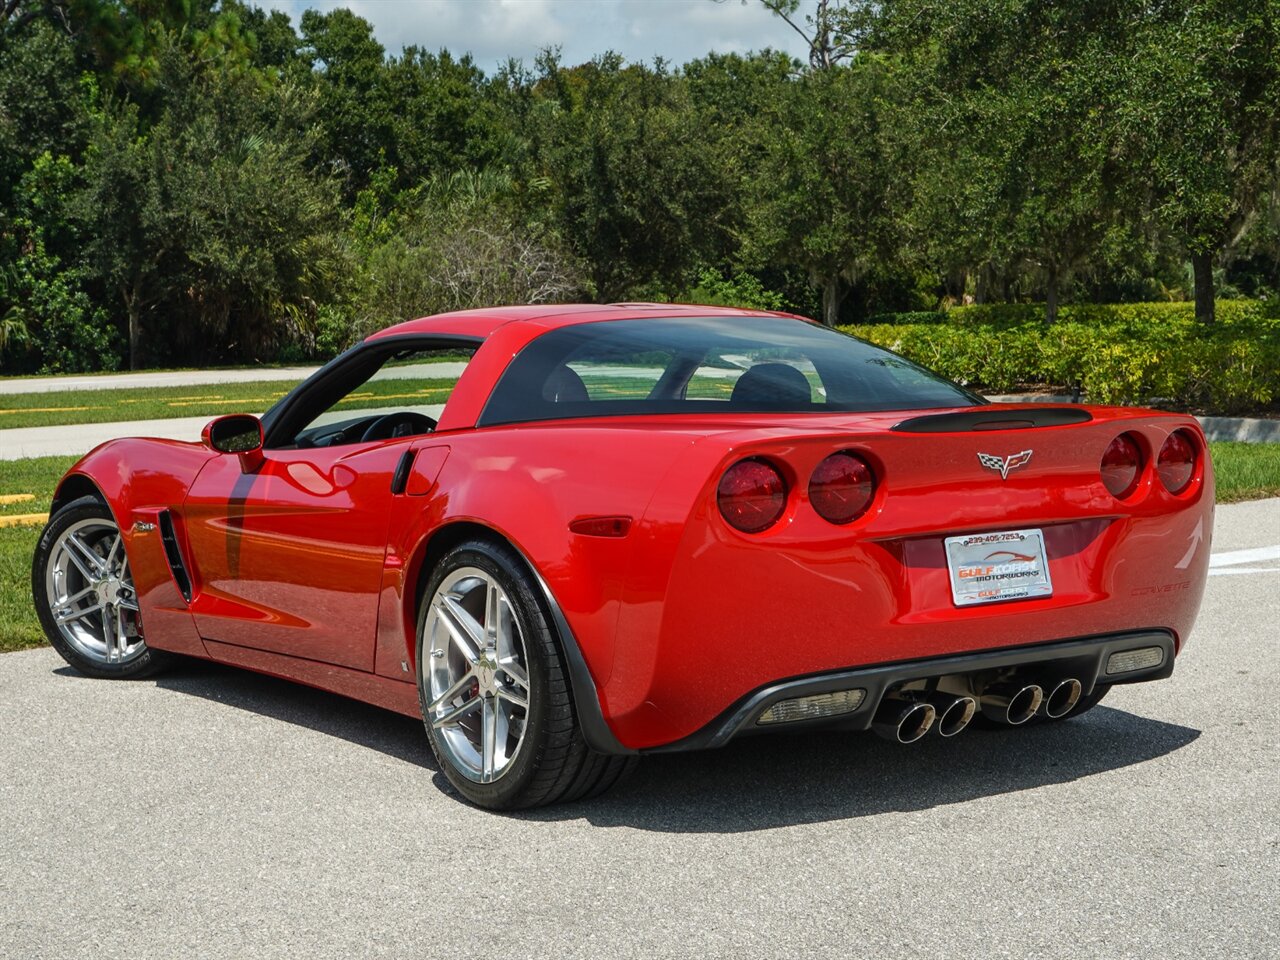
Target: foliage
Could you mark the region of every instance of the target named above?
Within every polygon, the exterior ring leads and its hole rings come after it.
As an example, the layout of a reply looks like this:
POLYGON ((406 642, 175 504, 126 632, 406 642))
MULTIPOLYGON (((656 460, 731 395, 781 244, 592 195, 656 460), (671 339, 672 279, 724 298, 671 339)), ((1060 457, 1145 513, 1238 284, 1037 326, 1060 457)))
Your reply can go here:
POLYGON ((491 174, 457 173, 435 179, 397 200, 398 208, 387 217, 395 229, 369 229, 365 280, 355 299, 347 342, 395 321, 434 313, 504 303, 558 302, 578 296, 582 283, 577 262, 553 234, 540 225, 522 221, 517 214, 519 198, 509 177, 491 174))
MULTIPOLYGON (((806 65, 775 51, 709 55, 684 65, 627 63, 606 51, 585 64, 564 64, 555 53, 486 71, 450 50, 385 50, 369 22, 348 9, 306 10, 298 21, 245 0, 10 0, 0 4, 0 372, 326 357, 374 326, 439 309, 544 298, 695 299, 784 307, 835 323, 977 301, 971 320, 1011 303, 1018 318, 1126 329, 1119 321, 1084 319, 1085 302, 1196 298, 1202 326, 1218 297, 1274 295, 1280 284, 1280 0, 1073 1, 1025 0, 752 0, 774 11, 780 37, 799 31, 812 52, 806 65)), ((1231 328, 1230 307, 1223 307, 1215 326, 1231 328)))
POLYGON ((727 278, 712 270, 703 270, 699 276, 697 285, 676 298, 678 302, 736 307, 761 310, 782 311, 787 307, 785 297, 779 292, 766 289, 760 279, 749 273, 741 272, 727 278))
POLYGON ((1029 387, 1080 388, 1091 403, 1162 405, 1208 413, 1234 414, 1265 408, 1280 400, 1280 318, 1256 302, 1219 303, 1220 324, 1209 334, 1196 322, 1191 304, 1143 304, 1065 307, 1059 322, 1046 328, 1034 306, 1011 305, 955 309, 929 318, 932 322, 883 322, 845 328, 851 333, 896 351, 956 381, 995 394, 1029 387))

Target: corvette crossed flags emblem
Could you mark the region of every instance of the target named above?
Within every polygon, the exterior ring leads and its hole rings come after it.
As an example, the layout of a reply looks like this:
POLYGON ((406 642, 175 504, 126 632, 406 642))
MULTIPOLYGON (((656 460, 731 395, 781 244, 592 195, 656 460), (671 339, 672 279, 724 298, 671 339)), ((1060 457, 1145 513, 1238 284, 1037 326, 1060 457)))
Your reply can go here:
POLYGON ((1011 471, 1028 463, 1032 455, 1032 450, 1028 449, 1004 458, 995 455, 978 452, 977 456, 982 466, 1000 473, 1002 480, 1006 480, 1008 475, 1011 471))

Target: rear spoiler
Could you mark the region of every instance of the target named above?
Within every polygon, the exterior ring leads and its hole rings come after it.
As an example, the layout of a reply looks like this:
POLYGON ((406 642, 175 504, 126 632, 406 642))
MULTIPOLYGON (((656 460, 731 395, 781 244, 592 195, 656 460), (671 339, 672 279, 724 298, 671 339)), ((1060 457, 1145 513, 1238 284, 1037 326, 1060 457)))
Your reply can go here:
POLYGON ((1093 419, 1089 412, 1079 407, 1069 406, 1054 406, 997 410, 988 405, 973 410, 918 416, 902 421, 891 428, 894 432, 915 433, 942 433, 1026 429, 1084 423, 1093 419))

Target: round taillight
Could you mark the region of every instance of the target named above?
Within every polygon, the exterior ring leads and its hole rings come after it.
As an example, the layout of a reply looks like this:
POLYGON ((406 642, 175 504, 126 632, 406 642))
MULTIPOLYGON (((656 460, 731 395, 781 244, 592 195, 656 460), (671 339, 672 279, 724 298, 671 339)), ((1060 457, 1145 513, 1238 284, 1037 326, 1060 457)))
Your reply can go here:
POLYGON ((731 466, 721 478, 716 492, 720 513, 730 525, 744 533, 757 533, 763 531, 778 521, 785 510, 787 489, 785 481, 779 470, 766 461, 758 459, 745 459, 731 466))
POLYGON ((872 500, 875 482, 871 469, 865 461, 853 454, 841 452, 827 457, 815 469, 809 481, 809 499, 818 514, 833 524, 847 524, 865 512, 872 500))
POLYGON ((1102 457, 1100 466, 1101 478, 1111 494, 1118 499, 1122 499, 1132 493, 1136 487, 1140 476, 1142 464, 1142 455, 1137 443, 1129 434, 1122 434, 1114 439, 1107 448, 1102 457))
POLYGON ((1196 460, 1196 449, 1194 443, 1185 431, 1179 430, 1174 432, 1167 438, 1160 451, 1157 462, 1157 472, 1165 488, 1175 494, 1182 492, 1189 484, 1193 476, 1196 460))

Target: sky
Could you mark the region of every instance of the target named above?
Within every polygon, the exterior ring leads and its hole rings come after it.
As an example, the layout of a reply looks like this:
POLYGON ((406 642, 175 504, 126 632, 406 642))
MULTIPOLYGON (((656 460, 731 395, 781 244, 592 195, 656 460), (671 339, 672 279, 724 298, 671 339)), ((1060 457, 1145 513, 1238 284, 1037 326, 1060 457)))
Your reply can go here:
POLYGON ((771 47, 804 59, 807 52, 802 38, 753 0, 744 5, 740 0, 471 0, 257 0, 290 15, 296 27, 302 11, 308 8, 323 10, 346 7, 373 24, 377 38, 390 53, 399 54, 403 46, 414 45, 434 51, 444 47, 455 53, 471 52, 478 66, 490 70, 512 57, 531 63, 541 48, 559 46, 565 64, 578 64, 610 49, 633 61, 650 61, 658 55, 677 65, 711 52, 740 53, 771 47))

